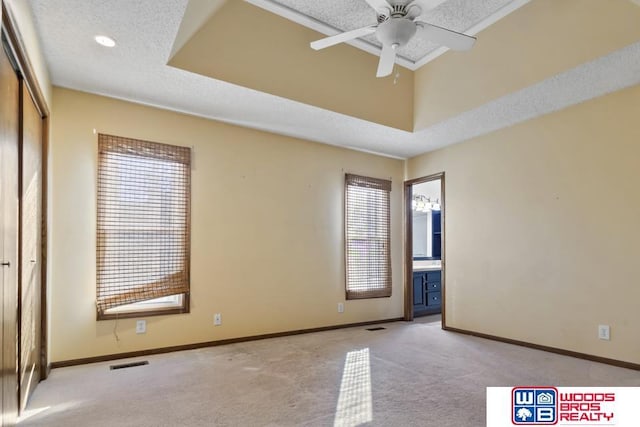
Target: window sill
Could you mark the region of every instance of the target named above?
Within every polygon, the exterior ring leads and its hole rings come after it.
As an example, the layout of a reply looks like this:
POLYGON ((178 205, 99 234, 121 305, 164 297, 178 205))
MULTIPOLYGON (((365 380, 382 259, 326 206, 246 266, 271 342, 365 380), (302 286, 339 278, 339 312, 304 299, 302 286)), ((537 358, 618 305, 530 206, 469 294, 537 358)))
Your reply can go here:
POLYGON ((189 313, 189 310, 184 308, 169 308, 165 309, 142 310, 133 312, 127 312, 108 314, 97 315, 97 321, 107 320, 111 320, 131 318, 147 317, 163 315, 182 314, 189 313))
POLYGON ((106 313, 97 313, 97 321, 106 320, 111 320, 131 318, 147 317, 164 315, 185 314, 190 312, 189 305, 189 297, 183 297, 183 301, 181 305, 171 305, 163 307, 158 305, 137 309, 117 311, 106 313))

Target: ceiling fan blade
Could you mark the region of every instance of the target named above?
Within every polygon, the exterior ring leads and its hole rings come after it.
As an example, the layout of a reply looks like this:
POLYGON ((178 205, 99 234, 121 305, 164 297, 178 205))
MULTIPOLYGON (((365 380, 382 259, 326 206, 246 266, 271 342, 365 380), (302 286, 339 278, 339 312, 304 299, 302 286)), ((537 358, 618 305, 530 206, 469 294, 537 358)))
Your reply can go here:
POLYGON ((310 45, 314 50, 318 50, 322 49, 344 42, 367 35, 374 33, 376 30, 377 26, 373 25, 338 34, 312 42, 310 45))
POLYGON ((385 77, 389 75, 393 72, 393 68, 395 63, 396 53, 396 49, 392 46, 387 44, 383 46, 382 52, 381 54, 377 72, 376 77, 385 77))
POLYGON ((477 38, 434 25, 423 22, 416 22, 419 26, 423 28, 423 33, 425 37, 434 42, 442 45, 454 50, 469 50, 474 44, 477 38))
POLYGON ((374 9, 375 9, 378 14, 380 14, 388 12, 394 9, 392 7, 387 0, 364 0, 374 9))

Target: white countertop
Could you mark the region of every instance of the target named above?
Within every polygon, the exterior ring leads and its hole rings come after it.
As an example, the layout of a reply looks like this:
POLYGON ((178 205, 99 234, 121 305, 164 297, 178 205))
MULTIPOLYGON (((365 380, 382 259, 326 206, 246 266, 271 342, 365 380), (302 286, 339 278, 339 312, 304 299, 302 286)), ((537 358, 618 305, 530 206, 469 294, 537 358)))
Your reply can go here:
POLYGON ((441 270, 441 266, 430 266, 426 267, 414 267, 413 270, 414 272, 425 271, 437 271, 441 270))
POLYGON ((440 260, 419 260, 413 262, 413 271, 432 271, 441 270, 442 265, 440 260))

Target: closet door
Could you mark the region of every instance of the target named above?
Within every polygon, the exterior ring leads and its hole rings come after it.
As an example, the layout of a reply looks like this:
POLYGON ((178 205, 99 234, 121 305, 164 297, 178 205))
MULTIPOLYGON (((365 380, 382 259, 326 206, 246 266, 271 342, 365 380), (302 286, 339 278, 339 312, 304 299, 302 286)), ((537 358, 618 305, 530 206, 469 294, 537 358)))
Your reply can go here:
POLYGON ((18 390, 17 357, 18 335, 17 327, 18 315, 18 184, 18 138, 19 84, 17 76, 6 54, 3 43, 0 52, 0 249, 2 301, 2 425, 6 426, 15 424, 18 410, 18 390))
POLYGON ((39 361, 40 347, 41 278, 42 184, 42 119, 25 85, 22 84, 22 158, 21 206, 20 211, 20 236, 21 240, 20 251, 21 264, 20 301, 21 306, 20 313, 20 409, 24 409, 31 393, 40 379, 40 365, 39 361))

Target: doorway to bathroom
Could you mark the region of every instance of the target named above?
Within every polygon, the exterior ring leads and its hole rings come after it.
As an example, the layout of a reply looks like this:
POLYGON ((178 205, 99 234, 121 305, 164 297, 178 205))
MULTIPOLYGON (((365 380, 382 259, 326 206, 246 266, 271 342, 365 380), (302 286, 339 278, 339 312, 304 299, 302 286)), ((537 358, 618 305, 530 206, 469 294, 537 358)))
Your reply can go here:
POLYGON ((416 317, 431 315, 442 313, 442 321, 444 326, 444 257, 445 253, 444 246, 445 217, 444 200, 444 172, 412 180, 405 181, 405 251, 406 257, 405 274, 405 320, 412 320, 416 317))

